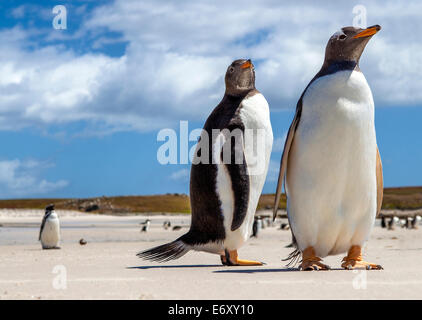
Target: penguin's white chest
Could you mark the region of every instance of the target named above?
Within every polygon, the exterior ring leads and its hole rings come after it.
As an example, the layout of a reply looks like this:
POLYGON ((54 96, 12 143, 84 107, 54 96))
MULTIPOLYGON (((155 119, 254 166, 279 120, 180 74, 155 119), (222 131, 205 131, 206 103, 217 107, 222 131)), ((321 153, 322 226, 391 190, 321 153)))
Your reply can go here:
POLYGON ((289 155, 286 182, 288 197, 288 209, 290 222, 300 250, 312 245, 320 257, 346 252, 352 245, 362 245, 367 238, 374 222, 376 211, 376 141, 374 123, 374 105, 371 91, 362 73, 354 71, 342 71, 315 80, 308 88, 303 98, 301 119, 295 135, 289 155))
POLYGON ((249 179, 249 198, 247 212, 246 216, 241 226, 234 231, 230 231, 233 219, 234 203, 234 199, 230 176, 224 164, 217 165, 217 193, 221 202, 221 206, 224 217, 224 225, 226 236, 224 243, 225 248, 229 250, 234 250, 239 248, 248 240, 251 235, 254 217, 260 195, 265 182, 272 148, 273 136, 270 119, 268 103, 262 94, 258 93, 242 101, 239 115, 244 127, 244 154, 246 161, 249 179))
POLYGON ((60 225, 59 220, 56 214, 52 213, 48 218, 45 223, 43 230, 41 234, 41 241, 43 248, 53 248, 58 246, 60 241, 60 225))

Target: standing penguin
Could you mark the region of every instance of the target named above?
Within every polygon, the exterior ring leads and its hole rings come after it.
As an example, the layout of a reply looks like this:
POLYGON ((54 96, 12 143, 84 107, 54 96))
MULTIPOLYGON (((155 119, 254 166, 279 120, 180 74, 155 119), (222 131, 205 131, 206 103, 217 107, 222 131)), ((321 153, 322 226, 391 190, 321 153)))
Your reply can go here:
POLYGON ((138 254, 142 258, 161 262, 179 258, 191 250, 220 254, 223 265, 263 265, 257 261, 239 260, 237 251, 250 237, 257 205, 267 174, 273 140, 268 103, 264 97, 255 87, 255 72, 251 60, 235 60, 228 68, 225 77, 226 90, 222 100, 207 119, 197 146, 191 168, 190 189, 190 197, 192 212, 191 228, 188 232, 173 242, 156 247, 138 254))
POLYGON ((152 220, 149 219, 145 220, 146 221, 140 223, 140 225, 142 225, 140 232, 147 232, 149 229, 151 222, 151 221, 152 220))
POLYGON ((255 218, 254 221, 252 229, 252 233, 251 237, 258 237, 258 235, 259 233, 262 228, 262 223, 263 223, 261 218, 255 218))
POLYGON ((387 226, 387 224, 385 216, 381 216, 381 226, 382 228, 386 228, 387 226))
POLYGON ((45 214, 42 221, 39 234, 39 241, 41 241, 42 247, 44 249, 60 249, 59 245, 60 239, 60 223, 57 215, 54 209, 54 204, 50 204, 45 209, 45 214))
POLYGON ((417 229, 419 228, 419 224, 422 219, 421 216, 417 215, 416 215, 412 221, 411 226, 412 229, 417 229))
POLYGON ((366 45, 373 35, 382 28, 378 25, 365 29, 344 27, 330 38, 326 47, 325 60, 321 69, 306 87, 298 102, 294 119, 287 135, 280 167, 274 211, 275 218, 280 197, 283 180, 286 173, 287 211, 296 249, 288 258, 293 260, 302 254, 302 261, 299 268, 303 270, 328 270, 328 266, 319 261, 326 256, 348 252, 341 266, 346 269, 364 268, 369 269, 382 269, 381 265, 365 262, 362 258, 362 246, 368 238, 376 217, 380 211, 383 193, 382 167, 375 134, 373 97, 369 86, 359 67, 359 60, 366 45))

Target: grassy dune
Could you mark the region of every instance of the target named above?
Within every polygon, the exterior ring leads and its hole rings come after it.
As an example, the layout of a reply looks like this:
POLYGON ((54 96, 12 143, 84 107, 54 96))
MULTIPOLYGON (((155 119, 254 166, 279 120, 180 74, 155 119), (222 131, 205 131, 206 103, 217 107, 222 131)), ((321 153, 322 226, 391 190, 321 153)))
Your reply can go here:
MULTIPOLYGON (((102 213, 122 214, 127 213, 161 213, 165 212, 174 213, 190 213, 190 209, 189 196, 182 194, 167 194, 165 195, 139 196, 127 196, 105 197, 82 199, 22 199, 0 200, 0 208, 39 209, 43 209, 47 204, 54 203, 57 209, 77 210, 85 212, 102 213)), ((384 192, 383 209, 417 209, 422 208, 422 187, 400 187, 398 188, 386 188, 384 192)), ((259 202, 258 209, 268 209, 272 208, 274 200, 274 194, 263 194, 259 202)), ((285 210, 286 204, 286 198, 283 193, 279 207, 285 210)))
POLYGON ((383 209, 418 209, 422 208, 422 187, 399 187, 397 188, 388 188, 384 189, 383 209))

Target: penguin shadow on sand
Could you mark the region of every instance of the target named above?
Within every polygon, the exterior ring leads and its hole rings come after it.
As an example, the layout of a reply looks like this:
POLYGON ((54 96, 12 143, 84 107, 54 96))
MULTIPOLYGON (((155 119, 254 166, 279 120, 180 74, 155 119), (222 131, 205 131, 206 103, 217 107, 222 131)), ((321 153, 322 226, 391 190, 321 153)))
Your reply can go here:
POLYGON ((262 268, 258 269, 234 269, 218 270, 213 272, 216 273, 238 273, 242 274, 243 273, 247 274, 258 273, 271 273, 288 272, 292 272, 299 271, 299 269, 297 268, 262 268))
MULTIPOLYGON (((216 273, 238 273, 242 274, 243 273, 247 274, 258 273, 270 273, 291 272, 301 272, 298 267, 293 267, 295 268, 289 267, 285 267, 283 268, 269 268, 249 269, 236 269, 218 270, 213 272, 216 273)), ((346 271, 345 269, 341 268, 333 268, 329 270, 332 271, 346 271)), ((329 272, 328 269, 327 272, 329 272)))
POLYGON ((196 268, 208 268, 223 267, 219 264, 214 264, 216 265, 162 265, 142 266, 128 267, 125 269, 138 269, 142 270, 153 269, 173 269, 196 268))

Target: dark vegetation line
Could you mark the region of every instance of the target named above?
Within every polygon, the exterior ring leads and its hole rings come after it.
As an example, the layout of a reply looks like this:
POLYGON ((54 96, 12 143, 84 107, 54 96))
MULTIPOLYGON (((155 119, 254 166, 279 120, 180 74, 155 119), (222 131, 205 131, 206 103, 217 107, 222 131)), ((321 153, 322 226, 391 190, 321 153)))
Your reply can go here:
MULTIPOLYGON (((190 213, 189 197, 184 194, 166 194, 164 195, 142 196, 126 196, 104 197, 81 199, 20 199, 0 200, 0 209, 4 208, 13 209, 44 209, 47 204, 54 203, 57 209, 77 210, 85 212, 100 213, 110 213, 117 214, 154 212, 155 213, 190 213)), ((420 187, 408 187, 388 188, 384 189, 383 209, 418 209, 422 208, 422 186, 420 187)), ((271 209, 274 201, 274 194, 263 194, 260 199, 258 209, 271 209)), ((283 193, 279 207, 284 210, 286 206, 286 198, 283 193)))

